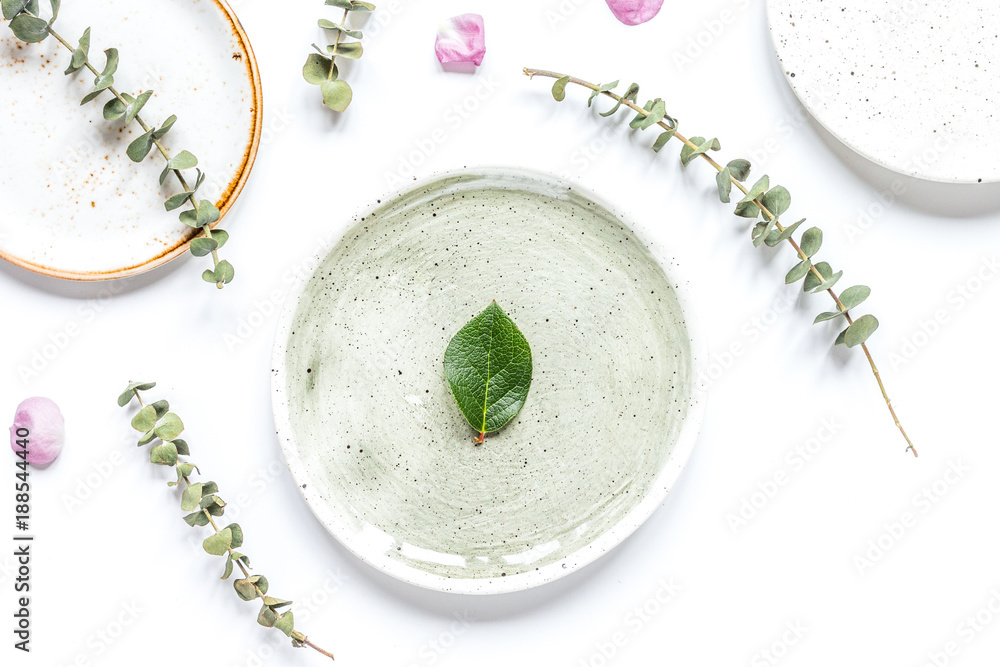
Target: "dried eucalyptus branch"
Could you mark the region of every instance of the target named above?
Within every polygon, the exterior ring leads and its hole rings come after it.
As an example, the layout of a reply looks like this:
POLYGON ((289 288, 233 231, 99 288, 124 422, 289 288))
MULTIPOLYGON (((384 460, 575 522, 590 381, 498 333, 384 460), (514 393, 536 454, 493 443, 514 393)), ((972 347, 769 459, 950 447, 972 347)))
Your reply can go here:
POLYGON ((862 285, 850 287, 839 294, 833 289, 843 272, 834 272, 828 263, 811 261, 822 245, 823 231, 816 227, 807 228, 798 242, 792 236, 805 219, 786 226, 778 220, 790 206, 791 198, 787 189, 781 186, 770 187, 768 176, 764 175, 749 188, 744 184, 750 172, 750 161, 736 158, 723 167, 707 153, 721 149, 718 139, 697 137, 686 138, 677 132, 677 120, 667 115, 664 100, 657 98, 640 107, 637 103, 639 87, 633 82, 623 96, 612 92, 619 82, 596 84, 556 72, 525 68, 524 72, 528 77, 541 76, 556 79, 551 91, 556 101, 565 100, 565 87, 571 83, 592 90, 588 106, 600 95, 614 99, 615 105, 600 116, 612 116, 623 105, 637 112, 629 127, 642 130, 655 126, 662 129, 651 149, 658 153, 670 139, 677 139, 682 145, 680 155, 683 167, 699 156, 717 170, 717 183, 720 200, 729 204, 731 191, 734 186, 745 195, 736 205, 735 215, 753 220, 764 216, 752 229, 752 240, 755 247, 765 244, 771 248, 788 241, 800 261, 786 274, 785 283, 792 284, 803 279, 803 291, 812 293, 827 292, 834 302, 837 310, 818 314, 813 323, 844 317, 848 325, 837 337, 835 345, 860 346, 866 356, 892 418, 907 444, 906 450, 917 456, 917 451, 897 417, 866 341, 878 327, 878 320, 869 313, 855 319, 850 312, 870 296, 870 288, 862 285))
POLYGON ((182 485, 181 509, 190 513, 183 517, 188 526, 211 526, 213 533, 203 541, 203 548, 210 555, 225 557, 226 563, 222 579, 228 579, 236 566, 242 572, 243 578, 233 581, 236 592, 243 601, 262 600, 262 606, 256 621, 262 626, 276 628, 289 637, 295 647, 309 647, 333 660, 333 655, 312 643, 305 635, 295 629, 292 610, 281 612, 281 608, 293 604, 289 601, 268 596, 268 580, 262 575, 250 575, 250 559, 245 555, 235 550, 243 544, 242 528, 234 522, 221 529, 214 518, 223 516, 226 504, 218 495, 218 486, 214 481, 192 483, 190 478, 195 471, 200 472, 195 465, 187 461, 179 461, 179 456, 190 456, 187 442, 179 438, 185 427, 178 415, 169 411, 169 403, 163 399, 146 405, 139 393, 156 387, 154 382, 130 384, 118 398, 118 406, 125 407, 135 398, 141 407, 131 421, 132 427, 142 434, 138 441, 139 447, 160 440, 150 450, 150 463, 175 467, 177 479, 167 484, 171 487, 182 485))
POLYGON ((356 0, 325 0, 325 4, 340 8, 344 10, 340 24, 326 19, 319 19, 318 27, 335 33, 334 42, 326 47, 325 51, 315 44, 311 45, 319 53, 309 55, 303 67, 303 77, 308 83, 320 86, 324 104, 331 109, 342 113, 347 109, 353 98, 353 91, 348 83, 338 78, 339 72, 335 62, 337 56, 352 59, 359 59, 363 54, 363 45, 359 42, 342 42, 343 35, 359 40, 363 36, 362 31, 349 29, 345 26, 351 11, 371 12, 376 8, 373 4, 356 0))
POLYGON ((135 121, 144 132, 128 146, 126 152, 131 160, 138 163, 146 158, 154 146, 167 164, 159 177, 161 186, 171 172, 175 175, 184 191, 168 198, 164 205, 168 212, 189 203, 192 208, 179 213, 180 222, 201 232, 190 244, 190 252, 197 257, 212 255, 213 269, 204 271, 202 276, 205 281, 216 284, 219 289, 234 279, 234 269, 228 261, 219 259, 218 251, 229 239, 227 232, 210 228, 222 217, 218 208, 209 200, 197 200, 195 194, 205 180, 205 174, 198 168, 192 188, 181 171, 197 167, 198 161, 193 154, 185 150, 172 157, 160 140, 170 131, 177 119, 173 114, 158 128, 147 124, 139 113, 154 92, 148 89, 137 96, 119 92, 114 86, 114 75, 119 65, 119 54, 116 48, 105 49, 106 63, 100 72, 89 59, 90 28, 86 29, 75 48, 52 28, 60 9, 61 0, 50 0, 52 17, 47 21, 39 16, 38 0, 2 0, 2 15, 10 21, 9 28, 18 39, 28 43, 41 42, 50 35, 72 53, 71 62, 64 74, 71 75, 85 68, 95 75, 95 88, 82 99, 81 105, 88 103, 108 91, 113 97, 103 107, 103 117, 110 121, 123 120, 125 126, 135 121))

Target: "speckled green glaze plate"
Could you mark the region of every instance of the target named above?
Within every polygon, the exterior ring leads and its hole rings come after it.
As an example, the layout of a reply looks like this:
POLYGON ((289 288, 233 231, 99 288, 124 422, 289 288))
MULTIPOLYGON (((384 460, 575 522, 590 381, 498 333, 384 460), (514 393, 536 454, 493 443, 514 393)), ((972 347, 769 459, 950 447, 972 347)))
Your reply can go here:
POLYGON ((318 268, 287 306, 279 323, 273 361, 273 400, 278 433, 288 465, 312 511, 338 540, 363 560, 397 578, 432 589, 463 593, 498 593, 528 588, 560 577, 600 557, 634 531, 664 499, 688 457, 701 420, 701 398, 693 387, 703 356, 683 302, 674 264, 662 262, 617 216, 565 182, 519 170, 483 169, 447 174, 400 195, 360 218, 318 262, 318 268), (526 404, 518 417, 479 446, 452 398, 443 373, 443 356, 451 336, 495 298, 526 335, 533 352, 534 376, 526 404))

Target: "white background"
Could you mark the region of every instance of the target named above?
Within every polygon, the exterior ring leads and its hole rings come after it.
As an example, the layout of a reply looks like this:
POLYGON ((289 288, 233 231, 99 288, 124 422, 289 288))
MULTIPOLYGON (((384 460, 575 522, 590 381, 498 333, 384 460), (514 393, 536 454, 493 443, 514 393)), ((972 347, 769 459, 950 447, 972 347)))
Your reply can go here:
MULTIPOLYGON (((996 416, 996 320, 999 187, 933 185, 897 176, 855 156, 803 115, 773 57, 763 3, 722 0, 668 4, 656 19, 638 28, 620 25, 600 0, 524 3, 414 0, 375 16, 362 60, 341 70, 356 91, 353 106, 340 118, 328 111, 299 73, 319 16, 335 17, 317 1, 290 5, 244 0, 235 4, 260 62, 265 96, 265 132, 252 178, 225 226, 233 233, 225 254, 236 265, 237 281, 220 293, 200 281, 204 260, 186 258, 132 281, 79 286, 2 266, 4 373, 0 405, 8 416, 27 395, 51 396, 65 412, 69 438, 61 459, 33 479, 32 654, 12 650, 13 559, 6 547, 1 557, 3 655, 34 666, 164 664, 184 659, 223 665, 318 665, 323 659, 254 624, 256 606, 237 599, 216 560, 200 552, 200 533, 184 525, 165 469, 150 466, 113 399, 129 379, 152 379, 185 420, 194 460, 221 491, 246 534, 245 549, 276 595, 294 600, 298 627, 348 665, 753 665, 926 664, 984 665, 1000 646, 1000 597, 996 416), (638 532, 601 561, 555 583, 522 593, 487 599, 425 592, 388 578, 349 555, 311 516, 283 464, 270 415, 269 365, 276 311, 319 244, 336 238, 356 214, 405 180, 465 165, 516 165, 560 173, 614 203, 684 266, 714 363, 705 423, 689 465, 666 502, 638 532), (829 303, 782 284, 792 260, 789 248, 753 250, 746 224, 717 202, 712 170, 700 162, 682 171, 674 142, 658 156, 647 149, 654 135, 631 136, 621 123, 598 118, 578 88, 559 106, 549 96, 550 81, 522 77, 524 65, 567 70, 594 81, 639 81, 645 96, 662 96, 686 133, 720 137, 723 159, 747 157, 793 193, 791 212, 825 228, 824 258, 874 289, 868 307, 883 323, 870 345, 921 457, 907 455, 860 351, 830 348, 837 330, 810 322, 829 303), (443 73, 432 51, 437 22, 468 10, 485 15, 488 53, 476 74, 443 73), (814 455, 805 461, 795 451, 812 440, 814 455)), ((4 516, 13 515, 13 456, 3 475, 4 516)), ((128 54, 123 63, 138 67, 157 54, 128 54)))

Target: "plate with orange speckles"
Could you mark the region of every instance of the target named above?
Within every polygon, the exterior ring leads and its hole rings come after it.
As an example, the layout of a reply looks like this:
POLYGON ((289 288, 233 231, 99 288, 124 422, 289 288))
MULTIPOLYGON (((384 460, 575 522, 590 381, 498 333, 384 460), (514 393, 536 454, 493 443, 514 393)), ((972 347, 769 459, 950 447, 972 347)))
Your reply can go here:
MULTIPOLYGON (((0 146, 7 166, 0 174, 3 214, 0 218, 0 258, 36 273, 69 280, 103 280, 140 274, 183 254, 196 232, 178 222, 177 211, 165 212, 163 200, 180 190, 174 178, 157 183, 163 160, 153 152, 143 163, 135 164, 125 155, 126 146, 142 131, 137 126, 105 121, 101 110, 107 95, 82 107, 79 100, 92 88, 93 78, 87 71, 64 77, 71 53, 53 38, 34 45, 18 41, 4 25, 0 27, 0 146)), ((157 126, 173 113, 179 120, 163 142, 173 154, 185 149, 197 155, 207 178, 198 195, 215 201, 225 220, 247 180, 256 154, 263 112, 260 80, 251 45, 232 9, 222 0, 190 0, 169 3, 169 11, 152 11, 137 0, 79 0, 64 6, 54 28, 73 45, 90 25, 92 61, 104 63, 103 49, 118 48, 121 62, 115 77, 116 88, 136 94, 147 89, 155 91, 140 115, 157 126)))

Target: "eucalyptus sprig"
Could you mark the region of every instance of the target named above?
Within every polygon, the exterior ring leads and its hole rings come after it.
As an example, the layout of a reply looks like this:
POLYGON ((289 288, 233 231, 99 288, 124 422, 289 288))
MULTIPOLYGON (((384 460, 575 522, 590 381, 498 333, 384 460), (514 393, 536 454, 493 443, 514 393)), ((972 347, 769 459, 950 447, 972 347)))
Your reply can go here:
POLYGON ((325 51, 315 44, 311 45, 318 52, 308 56, 302 70, 303 77, 308 83, 320 86, 324 104, 331 109, 342 113, 347 109, 353 98, 353 91, 347 82, 339 78, 339 72, 335 61, 338 56, 350 59, 360 59, 363 54, 363 45, 358 41, 349 42, 341 41, 344 36, 359 40, 363 37, 362 31, 347 28, 346 23, 351 12, 371 12, 376 8, 373 4, 356 0, 325 0, 325 4, 343 9, 343 15, 339 24, 326 19, 318 19, 318 27, 334 33, 334 42, 326 46, 325 51))
POLYGON ((314 644, 294 627, 294 619, 292 610, 280 611, 293 603, 268 595, 268 581, 263 575, 250 575, 250 559, 244 554, 235 550, 243 545, 243 532, 238 523, 231 523, 221 528, 215 519, 224 515, 226 504, 218 494, 218 485, 213 481, 191 482, 191 476, 199 469, 192 462, 179 460, 179 456, 189 457, 188 443, 179 437, 185 429, 181 418, 170 410, 169 404, 165 399, 146 404, 140 393, 155 388, 155 382, 135 382, 128 385, 118 398, 118 405, 123 408, 136 399, 141 407, 131 420, 132 427, 142 434, 138 440, 138 447, 158 441, 150 450, 151 463, 175 468, 177 480, 166 483, 171 487, 184 485, 179 506, 187 513, 183 520, 191 527, 211 526, 213 533, 203 540, 203 548, 210 555, 223 557, 225 561, 223 579, 228 579, 236 567, 244 575, 233 582, 237 595, 244 601, 261 600, 262 605, 256 621, 263 626, 278 629, 290 638, 293 646, 311 648, 333 660, 332 654, 314 644))
POLYGON ((866 356, 892 418, 907 443, 907 450, 917 457, 917 451, 897 417, 866 341, 879 326, 878 320, 871 313, 855 318, 851 312, 867 299, 871 291, 869 287, 862 285, 851 286, 838 294, 834 288, 842 276, 842 271, 834 272, 830 264, 824 261, 814 263, 813 259, 822 245, 823 231, 817 227, 811 227, 803 232, 797 242, 792 235, 806 221, 803 219, 786 226, 778 219, 790 208, 791 198, 787 189, 779 185, 771 187, 768 176, 764 175, 749 188, 744 184, 750 173, 751 163, 744 159, 735 159, 723 166, 709 155, 709 151, 718 151, 721 147, 718 139, 698 137, 687 138, 677 132, 678 121, 667 114, 664 101, 659 98, 648 101, 641 107, 637 103, 639 86, 633 82, 623 96, 613 92, 619 83, 594 84, 575 77, 549 71, 525 68, 524 72, 528 77, 541 76, 555 79, 551 92, 556 101, 565 100, 566 86, 571 83, 592 90, 587 107, 600 95, 611 98, 616 104, 600 116, 611 116, 624 106, 637 113, 630 123, 632 129, 645 130, 655 126, 661 129, 651 148, 657 153, 673 138, 681 143, 680 158, 684 167, 699 157, 716 169, 718 193, 722 203, 731 203, 731 191, 734 186, 745 195, 735 206, 735 215, 753 220, 761 218, 752 229, 751 238, 754 246, 766 245, 772 248, 786 241, 796 253, 798 261, 785 276, 786 285, 803 280, 803 291, 814 293, 827 292, 837 309, 817 315, 813 324, 843 317, 847 325, 836 338, 835 345, 860 346, 866 356))
POLYGON ((86 68, 95 76, 94 89, 82 97, 81 106, 99 97, 106 91, 113 96, 103 107, 103 117, 109 121, 122 121, 126 126, 135 121, 144 132, 129 144, 125 152, 133 162, 143 162, 154 146, 166 163, 159 179, 161 186, 170 173, 174 174, 183 190, 167 199, 164 204, 168 212, 190 203, 191 208, 180 212, 180 222, 201 232, 190 244, 190 252, 197 257, 212 256, 213 269, 204 271, 202 276, 205 281, 216 284, 219 289, 234 279, 234 268, 228 261, 219 259, 218 251, 228 240, 229 234, 222 230, 213 230, 211 226, 221 218, 221 213, 212 201, 204 199, 198 200, 195 195, 205 180, 205 174, 198 168, 192 186, 182 172, 198 167, 198 159, 186 149, 172 156, 161 141, 178 119, 172 114, 158 127, 147 124, 139 113, 152 95, 152 90, 145 90, 137 96, 119 92, 114 86, 114 76, 119 66, 119 54, 116 48, 105 49, 105 66, 99 71, 89 58, 91 36, 90 27, 86 29, 75 48, 52 28, 59 13, 61 0, 50 0, 51 17, 48 21, 39 16, 38 0, 2 0, 2 14, 9 22, 9 28, 18 39, 28 43, 42 42, 50 35, 72 52, 70 64, 64 74, 72 75, 86 68))

